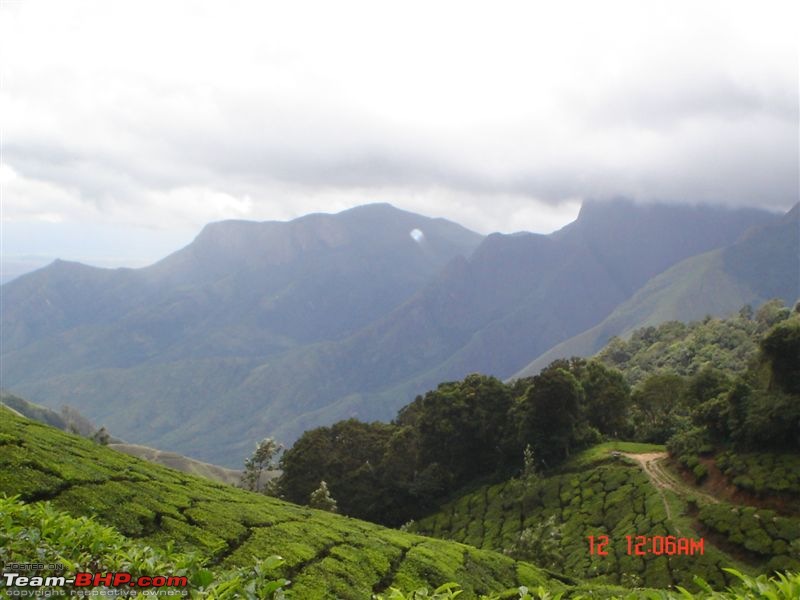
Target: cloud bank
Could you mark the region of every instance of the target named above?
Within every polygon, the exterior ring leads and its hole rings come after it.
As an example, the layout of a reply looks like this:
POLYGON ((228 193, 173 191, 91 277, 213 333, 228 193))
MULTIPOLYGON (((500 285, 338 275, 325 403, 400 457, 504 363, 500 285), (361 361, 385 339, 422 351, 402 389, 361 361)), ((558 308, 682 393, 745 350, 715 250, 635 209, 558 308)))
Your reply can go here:
POLYGON ((794 2, 612 2, 388 3, 42 2, 3 3, 0 23, 3 223, 7 231, 22 223, 72 223, 185 232, 223 218, 287 219, 312 211, 333 211, 368 202, 385 201, 430 215, 451 218, 479 231, 552 230, 574 217, 582 199, 627 196, 644 201, 705 202, 787 209, 798 198, 798 47, 793 26, 799 15, 794 2))

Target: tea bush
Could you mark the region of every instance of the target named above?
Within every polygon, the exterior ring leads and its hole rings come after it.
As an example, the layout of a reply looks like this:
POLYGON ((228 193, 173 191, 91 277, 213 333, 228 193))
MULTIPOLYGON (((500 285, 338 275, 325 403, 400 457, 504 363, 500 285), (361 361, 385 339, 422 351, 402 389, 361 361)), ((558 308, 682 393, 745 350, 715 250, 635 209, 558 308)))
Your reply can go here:
POLYGON ((738 487, 744 490, 758 494, 774 493, 795 496, 800 500, 800 456, 795 454, 751 453, 738 453, 731 451, 726 451, 719 454, 716 458, 716 463, 719 469, 738 487))
POLYGON ((200 561, 225 571, 252 569, 255 562, 279 553, 284 560, 273 568, 275 577, 292 580, 292 588, 300 598, 324 597, 332 589, 342 598, 360 599, 385 590, 396 581, 403 586, 433 586, 437 581, 459 579, 465 590, 487 593, 521 585, 548 584, 550 577, 537 568, 496 552, 474 550, 451 542, 429 539, 317 510, 301 507, 152 464, 41 424, 18 417, 1 408, 0 431, 5 443, 0 444, 0 492, 15 496, 32 506, 47 500, 54 509, 75 517, 90 517, 155 552, 171 547, 178 553, 193 551, 200 561))
MULTIPOLYGON (((600 460, 593 468, 542 478, 530 486, 520 479, 483 487, 443 506, 440 511, 415 523, 411 530, 492 550, 514 551, 523 532, 553 518, 559 525, 558 553, 565 558, 557 564, 557 569, 569 576, 585 578, 595 582, 622 583, 633 574, 641 584, 655 587, 679 584, 693 587, 693 576, 699 575, 720 586, 731 578, 721 569, 731 561, 714 548, 707 547, 704 555, 641 558, 627 555, 626 535, 677 535, 674 523, 668 519, 662 498, 639 467, 618 462, 604 463, 601 455, 600 460), (610 540, 608 556, 590 555, 587 538, 606 534, 610 540)), ((531 555, 524 558, 539 564, 547 564, 547 557, 531 555)), ((591 464, 581 460, 575 463, 585 467, 591 464)))

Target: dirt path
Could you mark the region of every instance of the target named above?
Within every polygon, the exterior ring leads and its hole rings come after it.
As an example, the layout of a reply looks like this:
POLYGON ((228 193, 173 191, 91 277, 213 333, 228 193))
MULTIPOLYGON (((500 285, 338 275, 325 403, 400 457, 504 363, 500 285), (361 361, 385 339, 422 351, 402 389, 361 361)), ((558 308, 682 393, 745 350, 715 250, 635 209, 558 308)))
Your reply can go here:
MULTIPOLYGON (((664 463, 669 455, 665 452, 639 454, 627 453, 620 453, 626 457, 633 460, 639 464, 661 496, 668 519, 672 521, 671 511, 663 490, 670 490, 685 500, 689 497, 694 497, 706 503, 719 503, 717 499, 710 495, 688 485, 677 476, 668 471, 664 463)), ((676 527, 676 531, 679 535, 683 534, 676 527)))
POLYGON ((639 463, 652 482, 659 490, 668 489, 683 498, 694 497, 704 502, 711 503, 719 503, 718 499, 707 493, 689 485, 667 469, 664 463, 669 455, 665 452, 639 454, 621 453, 625 456, 639 463))

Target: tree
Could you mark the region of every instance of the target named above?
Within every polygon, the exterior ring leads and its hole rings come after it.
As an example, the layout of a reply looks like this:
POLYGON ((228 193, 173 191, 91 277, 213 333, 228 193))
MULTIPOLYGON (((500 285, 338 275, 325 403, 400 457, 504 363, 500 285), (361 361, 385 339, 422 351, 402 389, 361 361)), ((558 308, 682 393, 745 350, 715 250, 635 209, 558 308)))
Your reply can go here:
POLYGON ((339 509, 342 514, 382 523, 386 492, 383 487, 380 469, 397 426, 384 423, 364 423, 354 419, 338 422, 329 427, 321 427, 306 431, 282 457, 280 465, 283 472, 280 478, 280 488, 286 499, 296 503, 305 503, 323 478, 340 500, 339 509))
POLYGON ((92 437, 96 430, 96 426, 90 420, 85 417, 74 408, 68 405, 62 405, 60 412, 61 416, 67 425, 67 431, 86 437, 92 437))
POLYGON ((688 402, 693 406, 701 405, 723 394, 729 390, 732 384, 729 376, 724 372, 709 365, 706 365, 689 379, 686 394, 688 402))
POLYGON ((418 434, 419 461, 422 468, 435 463, 452 478, 454 484, 459 485, 476 476, 494 472, 503 464, 506 453, 504 442, 506 437, 507 415, 511 402, 510 388, 495 378, 471 373, 463 381, 445 383, 416 400, 413 407, 401 414, 402 422, 408 423, 413 414, 414 425, 418 434))
POLYGON ((774 327, 762 340, 761 347, 763 357, 769 362, 771 374, 770 388, 779 389, 791 394, 800 394, 800 319, 794 317, 783 322, 774 327))
POLYGON ((322 480, 318 488, 311 493, 309 499, 309 505, 310 507, 334 513, 339 509, 336 501, 331 495, 328 489, 326 482, 322 480))
POLYGON ((597 361, 590 360, 577 376, 585 393, 585 415, 590 425, 602 433, 617 437, 623 434, 628 427, 627 421, 630 405, 630 389, 623 376, 618 370, 609 368, 597 361))
POLYGON ((529 444, 527 444, 523 452, 523 469, 522 473, 523 477, 526 481, 531 481, 537 479, 537 472, 535 458, 533 450, 529 444))
POLYGON ((551 466, 569 456, 575 440, 575 435, 580 419, 581 406, 584 399, 584 393, 578 379, 563 367, 564 361, 556 361, 535 377, 524 397, 517 403, 512 412, 518 427, 518 441, 523 447, 530 443, 544 464, 551 466))
POLYGON ((688 418, 683 405, 686 387, 686 383, 683 378, 673 373, 660 373, 649 376, 632 394, 632 401, 635 409, 634 414, 634 420, 636 424, 636 437, 642 441, 657 443, 664 443, 683 426, 688 425, 688 418))
POLYGON ((264 491, 274 492, 274 486, 270 486, 261 482, 264 472, 278 469, 277 458, 279 454, 283 449, 282 445, 277 443, 273 438, 264 438, 257 446, 252 456, 246 459, 244 471, 241 480, 242 486, 246 489, 257 492, 264 491))
POLYGON ((763 304, 756 313, 755 318, 759 325, 765 329, 771 327, 787 318, 790 314, 790 309, 786 308, 781 299, 772 299, 763 304))
POLYGON ((104 426, 103 426, 94 433, 92 437, 93 441, 101 445, 108 445, 110 441, 110 435, 104 426))
POLYGON ((554 514, 547 519, 523 530, 511 548, 506 549, 505 553, 517 559, 535 562, 539 565, 550 568, 556 567, 563 559, 560 547, 562 535, 561 529, 556 524, 554 514))

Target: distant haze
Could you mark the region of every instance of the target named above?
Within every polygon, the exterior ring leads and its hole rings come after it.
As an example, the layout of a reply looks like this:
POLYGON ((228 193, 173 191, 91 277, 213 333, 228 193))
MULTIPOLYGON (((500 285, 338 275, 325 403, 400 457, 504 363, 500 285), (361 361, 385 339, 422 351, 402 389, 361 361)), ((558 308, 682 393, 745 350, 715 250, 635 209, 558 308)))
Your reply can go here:
POLYGON ((2 257, 6 266, 33 256, 83 260, 95 264, 142 264, 187 244, 206 222, 224 219, 284 220, 315 211, 333 212, 369 202, 385 202, 426 215, 446 217, 478 232, 551 231, 574 219, 583 199, 625 196, 642 201, 707 202, 787 210, 798 198, 798 10, 796 2, 667 1, 573 2, 293 2, 47 2, 32 0, 0 5, 2 257))

